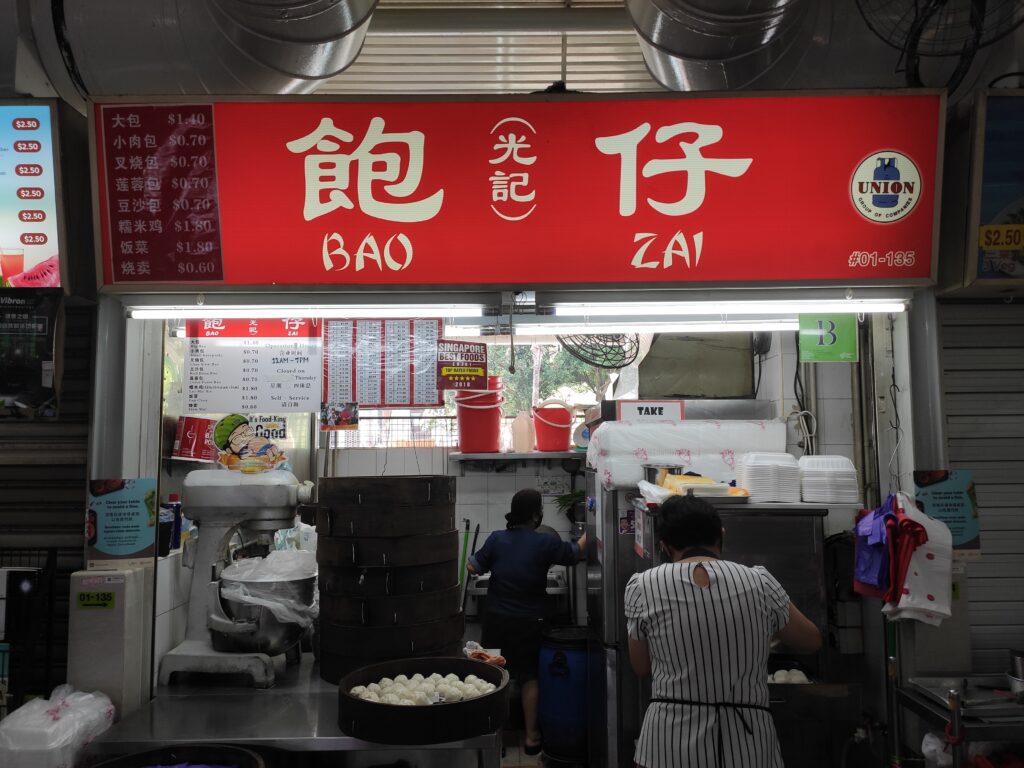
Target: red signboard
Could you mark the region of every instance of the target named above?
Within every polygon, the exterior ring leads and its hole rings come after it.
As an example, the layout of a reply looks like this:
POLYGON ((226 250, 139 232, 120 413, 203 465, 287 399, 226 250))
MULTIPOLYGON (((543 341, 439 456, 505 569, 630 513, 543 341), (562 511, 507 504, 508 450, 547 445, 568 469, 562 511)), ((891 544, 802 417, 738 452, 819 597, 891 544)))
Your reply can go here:
POLYGON ((534 100, 378 102, 287 101, 145 106, 106 104, 95 109, 105 283, 200 282, 213 285, 393 285, 662 284, 753 282, 909 283, 931 279, 942 99, 936 94, 876 95, 711 96, 616 100, 534 100), (140 274, 140 242, 147 250, 146 274, 140 274))

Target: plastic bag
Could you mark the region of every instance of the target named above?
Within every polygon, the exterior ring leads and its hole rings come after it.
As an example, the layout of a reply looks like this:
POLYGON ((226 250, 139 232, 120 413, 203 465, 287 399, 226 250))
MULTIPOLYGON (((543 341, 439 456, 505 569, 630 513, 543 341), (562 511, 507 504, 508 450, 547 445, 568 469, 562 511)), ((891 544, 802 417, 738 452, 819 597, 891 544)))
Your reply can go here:
POLYGON ((280 551, 291 549, 296 550, 301 550, 315 553, 317 548, 317 535, 315 526, 299 522, 295 527, 277 530, 274 537, 275 550, 280 551))
POLYGON ((662 504, 670 497, 677 494, 673 491, 651 483, 645 480, 641 480, 637 484, 638 489, 647 503, 662 504))
MULTIPOLYGON (((942 733, 936 732, 929 732, 923 737, 921 753, 929 767, 946 768, 953 765, 952 748, 948 746, 942 733)), ((1007 744, 999 742, 970 742, 967 747, 968 759, 972 760, 985 757, 998 751, 1007 744)))
POLYGON ((238 581, 221 581, 221 596, 234 601, 264 607, 280 622, 295 624, 307 629, 319 615, 319 591, 314 591, 313 603, 308 605, 298 599, 298 590, 294 591, 292 597, 279 591, 260 589, 259 583, 245 583, 238 581))
POLYGON ((87 693, 75 691, 71 686, 63 685, 54 689, 49 699, 34 699, 13 712, 0 723, 0 764, 6 768, 73 768, 83 748, 112 725, 115 717, 115 709, 108 696, 99 692, 87 693))
POLYGON ((265 558, 253 558, 241 559, 224 569, 221 575, 224 579, 249 582, 272 582, 298 580, 317 576, 317 565, 315 553, 303 550, 287 549, 270 551, 265 558))

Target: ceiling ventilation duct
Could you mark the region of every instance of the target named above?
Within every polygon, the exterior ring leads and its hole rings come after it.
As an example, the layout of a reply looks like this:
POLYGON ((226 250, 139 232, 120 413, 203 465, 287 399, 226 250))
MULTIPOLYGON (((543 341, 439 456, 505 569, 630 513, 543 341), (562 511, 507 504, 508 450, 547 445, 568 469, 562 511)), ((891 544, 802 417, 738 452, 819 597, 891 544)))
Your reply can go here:
POLYGON ((643 55, 652 76, 668 89, 680 91, 738 89, 752 86, 760 88, 781 88, 792 75, 814 34, 820 18, 830 15, 831 2, 816 0, 626 0, 626 5, 638 34, 643 55))
POLYGON ((312 91, 321 81, 345 69, 358 55, 377 0, 60 0, 22 3, 22 15, 28 12, 40 57, 50 79, 66 99, 69 84, 82 96, 193 94, 250 94, 301 93, 312 91))

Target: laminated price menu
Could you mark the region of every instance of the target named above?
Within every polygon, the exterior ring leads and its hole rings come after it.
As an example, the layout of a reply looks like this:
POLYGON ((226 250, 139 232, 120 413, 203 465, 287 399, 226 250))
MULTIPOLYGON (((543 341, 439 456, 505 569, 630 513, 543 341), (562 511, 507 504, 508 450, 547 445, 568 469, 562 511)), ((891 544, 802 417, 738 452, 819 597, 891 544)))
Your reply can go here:
POLYGON ((58 235, 58 202, 55 167, 55 142, 51 108, 48 104, 0 103, 0 287, 25 288, 52 288, 61 286, 58 235))
POLYGON ((324 333, 324 403, 357 403, 362 406, 401 408, 438 406, 444 401, 437 385, 437 350, 442 328, 441 320, 434 319, 355 319, 326 321, 324 333))
POLYGON ((319 410, 322 381, 322 361, 321 322, 313 319, 290 318, 285 319, 235 320, 212 319, 188 321, 186 325, 187 346, 185 384, 186 414, 241 412, 311 412, 319 410))
POLYGON ((112 255, 113 282, 187 282, 220 281, 223 277, 221 239, 214 146, 213 109, 208 105, 104 105, 97 108, 99 138, 103 148, 103 159, 97 170, 107 218, 100 228, 105 249, 112 255))

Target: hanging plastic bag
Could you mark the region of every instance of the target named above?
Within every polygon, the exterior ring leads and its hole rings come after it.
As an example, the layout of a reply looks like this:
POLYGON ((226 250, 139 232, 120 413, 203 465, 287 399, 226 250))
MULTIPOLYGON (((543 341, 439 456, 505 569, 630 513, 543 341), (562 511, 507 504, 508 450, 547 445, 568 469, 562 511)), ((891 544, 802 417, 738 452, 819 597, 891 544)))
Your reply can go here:
POLYGON ((300 522, 293 528, 281 529, 275 532, 274 539, 275 550, 282 551, 290 549, 306 551, 315 553, 317 546, 317 536, 316 527, 300 522))
POLYGON ((73 768, 84 747, 114 724, 115 709, 108 696, 99 692, 87 693, 75 691, 71 686, 63 685, 54 689, 49 699, 35 699, 28 702, 0 722, 0 764, 6 768, 73 768))

